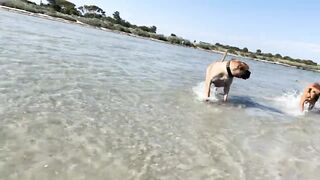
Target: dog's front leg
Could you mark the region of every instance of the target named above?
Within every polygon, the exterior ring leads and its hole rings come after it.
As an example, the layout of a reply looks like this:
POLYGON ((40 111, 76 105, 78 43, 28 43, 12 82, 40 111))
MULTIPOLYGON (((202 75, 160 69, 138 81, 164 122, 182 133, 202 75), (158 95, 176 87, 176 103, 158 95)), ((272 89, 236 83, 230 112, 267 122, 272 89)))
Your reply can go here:
POLYGON ((224 88, 224 102, 227 102, 228 98, 229 91, 230 89, 230 85, 225 85, 224 88))
POLYGON ((233 82, 233 78, 229 78, 225 83, 224 88, 224 102, 227 102, 228 98, 229 91, 232 83, 233 82))
POLYGON ((308 111, 311 111, 314 107, 315 103, 311 102, 309 102, 309 103, 308 111))
POLYGON ((300 109, 302 113, 304 110, 305 100, 302 98, 301 97, 300 104, 300 109))

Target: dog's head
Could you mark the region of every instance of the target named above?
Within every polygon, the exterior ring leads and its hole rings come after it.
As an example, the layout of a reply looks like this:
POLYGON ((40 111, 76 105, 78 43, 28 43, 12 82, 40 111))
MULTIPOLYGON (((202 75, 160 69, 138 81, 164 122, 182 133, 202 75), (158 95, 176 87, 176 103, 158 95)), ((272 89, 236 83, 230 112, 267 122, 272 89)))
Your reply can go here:
POLYGON ((310 101, 311 100, 317 101, 320 95, 320 86, 319 84, 315 84, 308 89, 308 93, 307 97, 310 101))
POLYGON ((230 68, 232 75, 238 78, 246 79, 250 78, 251 72, 249 70, 249 66, 245 63, 241 61, 237 60, 231 60, 230 64, 230 68))

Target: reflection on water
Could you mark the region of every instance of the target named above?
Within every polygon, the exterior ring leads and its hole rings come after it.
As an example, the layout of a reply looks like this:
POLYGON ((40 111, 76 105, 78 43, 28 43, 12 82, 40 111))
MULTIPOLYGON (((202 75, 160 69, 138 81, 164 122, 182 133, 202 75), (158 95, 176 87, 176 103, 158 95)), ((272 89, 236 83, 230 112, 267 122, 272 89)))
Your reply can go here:
POLYGON ((236 78, 231 88, 229 103, 222 103, 219 95, 213 96, 212 103, 204 103, 201 99, 205 67, 221 55, 139 39, 97 30, 10 13, 0 10, 0 116, 0 179, 318 179, 320 170, 320 146, 319 117, 317 113, 300 114, 294 106, 300 94, 291 95, 285 92, 295 90, 299 92, 307 84, 320 78, 318 74, 244 59, 250 66, 254 74, 247 82, 236 78))

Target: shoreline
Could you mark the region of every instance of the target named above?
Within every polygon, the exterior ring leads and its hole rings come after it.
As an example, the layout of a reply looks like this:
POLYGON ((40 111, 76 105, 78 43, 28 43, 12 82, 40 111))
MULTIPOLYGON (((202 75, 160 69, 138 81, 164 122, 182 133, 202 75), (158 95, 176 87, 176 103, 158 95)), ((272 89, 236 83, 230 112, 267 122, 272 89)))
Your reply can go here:
MULTIPOLYGON (((46 14, 36 13, 31 12, 24 10, 0 5, 0 9, 11 12, 20 14, 25 15, 41 18, 46 20, 50 20, 65 23, 83 26, 84 27, 93 28, 95 29, 119 34, 133 37, 156 42, 171 45, 187 48, 192 48, 196 50, 205 51, 211 53, 222 54, 226 53, 223 51, 213 50, 209 50, 197 47, 190 47, 177 44, 175 44, 150 37, 145 37, 137 35, 130 33, 114 30, 101 27, 98 27, 81 22, 77 20, 73 21, 57 17, 54 17, 46 14)), ((288 64, 279 62, 273 62, 271 61, 248 57, 239 55, 239 54, 228 53, 229 56, 233 56, 261 62, 278 65, 304 70, 318 72, 320 72, 320 70, 309 68, 302 68, 298 66, 288 64)))

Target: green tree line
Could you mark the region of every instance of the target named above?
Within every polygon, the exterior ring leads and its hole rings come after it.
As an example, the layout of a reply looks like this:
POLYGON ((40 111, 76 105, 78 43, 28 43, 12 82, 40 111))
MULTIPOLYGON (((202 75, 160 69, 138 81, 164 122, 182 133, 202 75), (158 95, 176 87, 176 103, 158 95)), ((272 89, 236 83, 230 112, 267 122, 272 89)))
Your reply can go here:
POLYGON ((223 51, 227 51, 232 54, 244 56, 245 57, 256 58, 269 61, 280 62, 296 66, 304 65, 315 66, 320 69, 315 61, 303 59, 297 59, 287 56, 283 56, 279 53, 275 54, 262 52, 259 48, 255 52, 249 51, 248 47, 241 48, 234 46, 217 43, 213 44, 205 42, 201 42, 197 43, 195 39, 192 43, 190 40, 180 37, 173 33, 169 37, 161 34, 157 34, 157 26, 144 26, 146 25, 139 26, 131 23, 122 18, 119 11, 115 11, 111 16, 107 16, 105 11, 101 8, 95 5, 85 5, 78 7, 72 2, 65 0, 47 0, 49 4, 42 4, 38 5, 27 0, 8 0, 0 3, 2 5, 25 10, 36 13, 46 14, 54 17, 58 17, 72 21, 79 21, 89 25, 120 31, 139 36, 151 38, 167 42, 174 44, 197 48, 208 50, 223 51))

